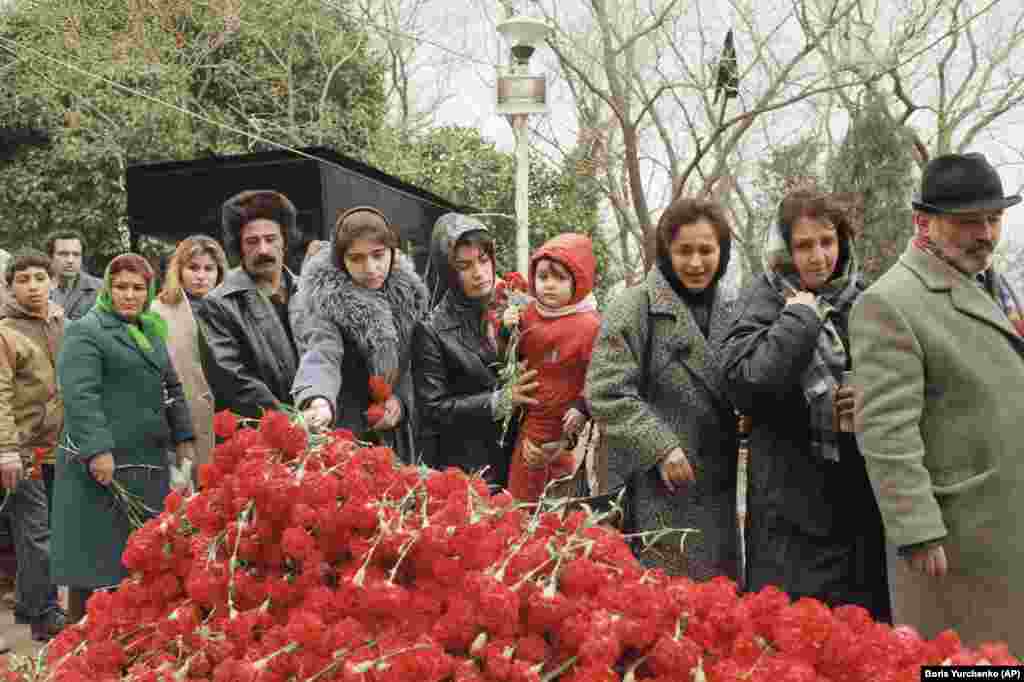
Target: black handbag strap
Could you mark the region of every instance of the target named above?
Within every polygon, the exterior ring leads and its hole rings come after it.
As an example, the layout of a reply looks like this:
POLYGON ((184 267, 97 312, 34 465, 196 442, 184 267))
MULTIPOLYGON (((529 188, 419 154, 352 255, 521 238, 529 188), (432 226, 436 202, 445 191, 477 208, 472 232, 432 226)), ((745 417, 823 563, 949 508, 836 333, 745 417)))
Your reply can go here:
POLYGON ((649 294, 645 291, 645 298, 648 299, 647 313, 647 319, 645 345, 641 377, 642 381, 640 388, 640 395, 646 402, 649 398, 649 385, 651 374, 651 365, 653 353, 653 337, 652 320, 649 311, 649 294))

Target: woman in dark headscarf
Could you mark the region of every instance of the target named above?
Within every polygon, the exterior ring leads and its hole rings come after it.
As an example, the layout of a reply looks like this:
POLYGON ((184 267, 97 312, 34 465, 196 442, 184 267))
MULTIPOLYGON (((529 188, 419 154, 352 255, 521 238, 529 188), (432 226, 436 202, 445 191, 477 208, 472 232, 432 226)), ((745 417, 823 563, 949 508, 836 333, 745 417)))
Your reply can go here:
POLYGON ((724 211, 716 203, 682 198, 665 209, 657 228, 657 267, 650 271, 644 285, 624 290, 607 308, 589 367, 585 392, 594 416, 604 428, 609 452, 608 470, 611 485, 628 483, 628 530, 653 531, 664 527, 697 529, 680 549, 680 535, 673 534, 640 554, 642 563, 701 580, 720 575, 737 578, 739 550, 736 513, 737 445, 734 414, 720 384, 716 349, 731 320, 732 306, 720 283, 729 261, 731 233, 724 211))
POLYGON ((863 290, 848 218, 825 196, 799 190, 783 199, 765 251, 766 273, 757 278, 741 298, 742 313, 724 343, 725 382, 734 404, 753 420, 749 462, 747 552, 747 587, 753 591, 774 584, 795 597, 813 596, 833 605, 852 603, 866 607, 877 620, 890 620, 881 517, 853 433, 840 429, 840 423, 856 414, 856 396, 852 387, 841 385, 843 372, 850 369, 848 322, 852 305, 863 290))
MULTIPOLYGON (((417 352, 414 362, 415 387, 422 418, 419 442, 425 463, 437 468, 456 466, 468 472, 485 470, 485 477, 491 484, 504 487, 507 483, 509 462, 516 435, 513 425, 502 442, 502 404, 498 382, 498 351, 495 326, 489 316, 495 288, 495 248, 493 238, 484 224, 470 217, 449 212, 435 222, 431 244, 430 265, 444 294, 428 318, 416 326, 414 343, 417 352)), ((532 381, 536 373, 527 370, 510 393, 511 405, 536 404, 529 395, 536 386, 532 381)))
POLYGON ((144 503, 153 515, 163 509, 164 499, 170 491, 170 475, 166 451, 173 444, 180 459, 193 457, 193 426, 187 403, 166 346, 167 323, 150 309, 155 297, 155 275, 147 260, 135 254, 122 254, 109 263, 97 303, 83 318, 67 326, 57 368, 65 406, 64 428, 59 447, 55 481, 51 547, 51 568, 54 584, 69 585, 69 618, 73 623, 83 616, 85 601, 95 588, 117 585, 128 574, 120 560, 133 524, 120 508, 114 505, 108 486, 115 480, 144 503))

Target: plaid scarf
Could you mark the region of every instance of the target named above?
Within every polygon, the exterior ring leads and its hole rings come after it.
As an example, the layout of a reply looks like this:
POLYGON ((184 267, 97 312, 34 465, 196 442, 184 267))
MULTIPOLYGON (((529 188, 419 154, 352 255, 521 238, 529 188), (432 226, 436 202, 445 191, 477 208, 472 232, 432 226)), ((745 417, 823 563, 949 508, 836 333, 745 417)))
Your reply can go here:
MULTIPOLYGON (((974 276, 975 281, 992 297, 1011 323, 1019 336, 1024 337, 1024 308, 1004 276, 996 272, 993 267, 987 271, 974 276)), ((941 251, 928 234, 928 226, 925 221, 916 223, 916 231, 911 243, 916 248, 924 252, 928 253, 945 262, 961 273, 959 267, 941 251)))
MULTIPOLYGON (((855 253, 851 243, 848 262, 842 276, 832 280, 816 293, 818 314, 824 321, 812 359, 801 375, 801 387, 809 408, 809 420, 810 446, 812 455, 833 462, 839 462, 840 450, 834 420, 834 393, 848 364, 848 352, 833 320, 847 317, 860 291, 861 279, 855 253)), ((784 298, 803 288, 788 249, 779 235, 777 242, 768 241, 766 277, 773 288, 784 298)))

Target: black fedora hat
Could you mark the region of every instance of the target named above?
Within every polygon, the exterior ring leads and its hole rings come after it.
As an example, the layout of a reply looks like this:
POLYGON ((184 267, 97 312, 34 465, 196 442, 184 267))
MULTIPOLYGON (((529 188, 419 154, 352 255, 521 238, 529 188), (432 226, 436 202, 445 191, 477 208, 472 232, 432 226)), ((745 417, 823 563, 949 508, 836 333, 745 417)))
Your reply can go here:
POLYGON ((911 203, 914 209, 930 213, 962 213, 1003 209, 1021 202, 1021 195, 1004 196, 1002 184, 997 171, 979 152, 962 155, 952 154, 940 156, 930 161, 923 173, 920 197, 911 203))

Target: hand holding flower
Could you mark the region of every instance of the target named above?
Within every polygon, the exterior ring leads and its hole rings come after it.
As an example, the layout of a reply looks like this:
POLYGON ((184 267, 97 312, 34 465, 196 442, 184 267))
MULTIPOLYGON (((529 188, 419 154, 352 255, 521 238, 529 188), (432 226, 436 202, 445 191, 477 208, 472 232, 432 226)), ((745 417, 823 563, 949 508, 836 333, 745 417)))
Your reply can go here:
POLYGON ((582 430, 587 420, 586 416, 582 412, 575 408, 569 408, 563 418, 563 434, 568 438, 576 437, 582 430))
POLYGON ((502 319, 503 326, 510 329, 514 327, 518 327, 520 320, 520 312, 518 306, 510 306, 504 311, 502 319))
POLYGON ((318 397, 311 400, 303 412, 304 417, 311 430, 318 431, 328 428, 333 420, 333 412, 330 404, 328 400, 322 397, 318 397))
POLYGON ((109 486, 113 480, 115 465, 114 457, 109 451, 95 456, 89 461, 89 470, 93 477, 100 485, 109 486))
POLYGON ((368 422, 371 428, 376 431, 386 431, 394 429, 401 422, 402 416, 402 407, 401 402, 394 396, 392 396, 382 403, 374 403, 367 412, 368 422))

